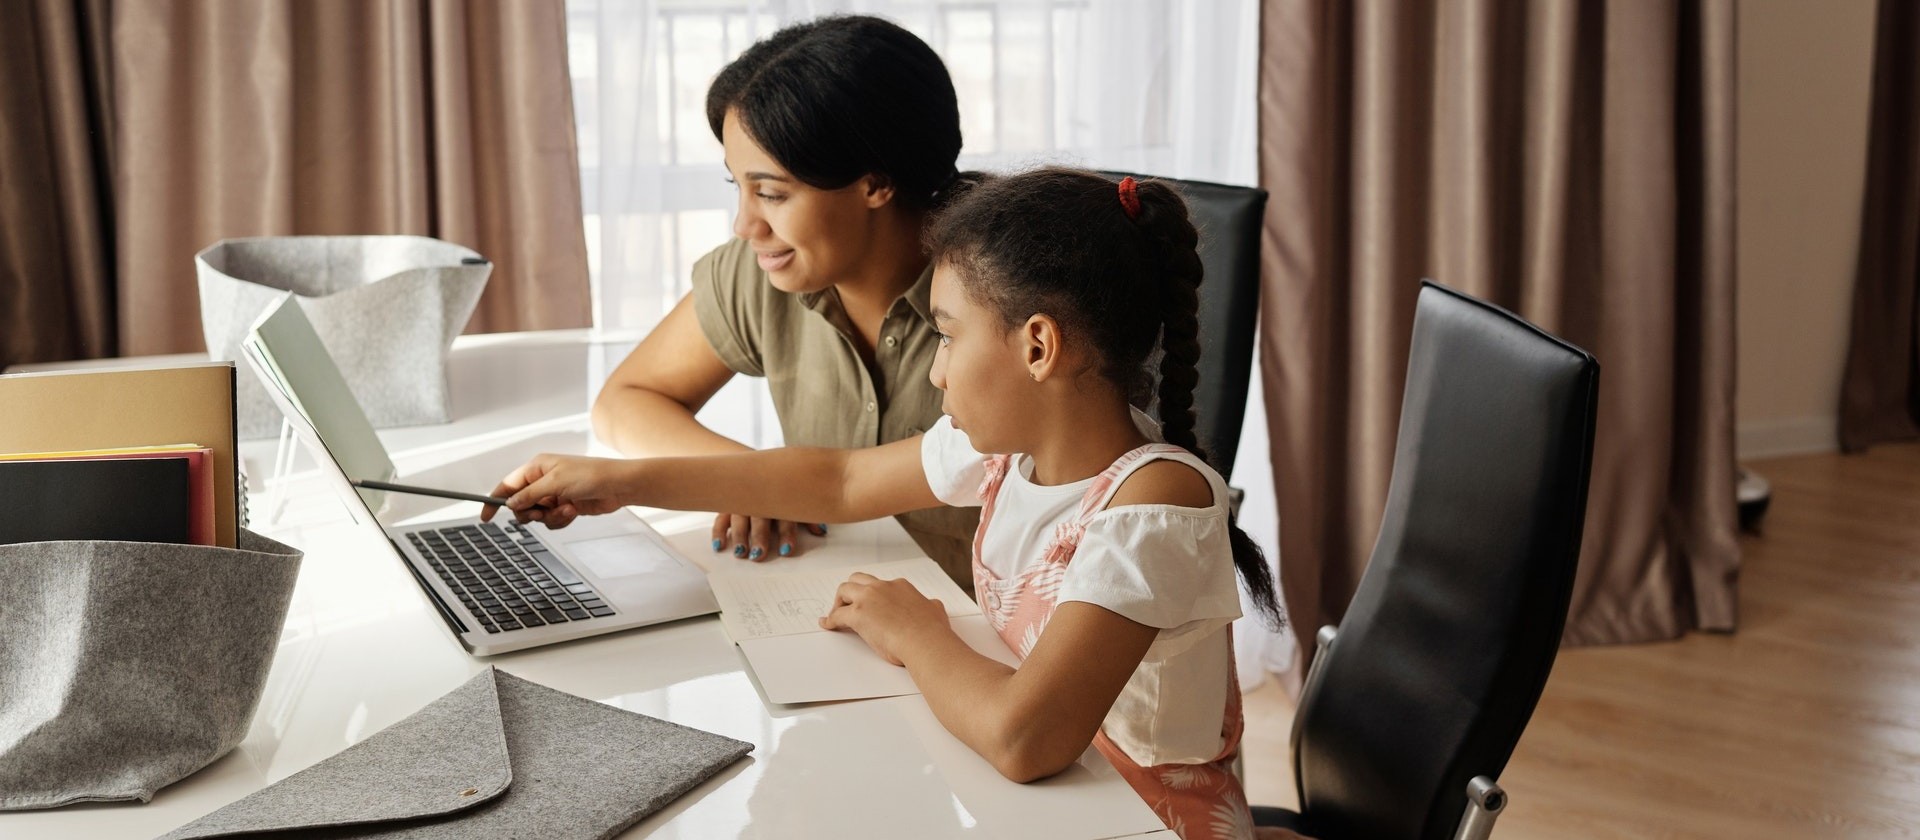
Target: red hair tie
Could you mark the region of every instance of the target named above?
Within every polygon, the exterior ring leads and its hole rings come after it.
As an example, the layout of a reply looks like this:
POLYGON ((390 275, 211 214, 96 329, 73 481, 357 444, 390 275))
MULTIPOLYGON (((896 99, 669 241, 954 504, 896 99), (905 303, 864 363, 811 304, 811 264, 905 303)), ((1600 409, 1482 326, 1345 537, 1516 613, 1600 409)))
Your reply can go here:
POLYGON ((1120 202, 1130 220, 1137 220, 1140 213, 1141 207, 1137 193, 1137 182, 1132 176, 1122 178, 1118 185, 1118 194, 1120 202))

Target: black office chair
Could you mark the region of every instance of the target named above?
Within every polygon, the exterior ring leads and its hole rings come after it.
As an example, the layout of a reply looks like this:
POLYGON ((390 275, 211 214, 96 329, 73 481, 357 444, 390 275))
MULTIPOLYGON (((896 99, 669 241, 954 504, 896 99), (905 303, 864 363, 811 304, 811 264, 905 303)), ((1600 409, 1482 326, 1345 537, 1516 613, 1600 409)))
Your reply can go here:
MULTIPOLYGON (((1247 401, 1259 300, 1261 223, 1267 198, 1266 190, 1205 182, 1159 178, 1183 194, 1200 235, 1199 249, 1204 275, 1200 290, 1199 315, 1201 350, 1195 394, 1196 434, 1222 477, 1231 478, 1247 401)), ((1138 179, 1153 178, 1136 173, 1104 172, 1115 180, 1130 175, 1138 179)))
POLYGON ((1322 628, 1292 730, 1293 762, 1301 811, 1255 808, 1257 824, 1284 826, 1323 840, 1485 837, 1507 798, 1494 782, 1510 757, 1548 679, 1565 623, 1581 540, 1594 433, 1598 364, 1591 355, 1500 308, 1429 282, 1419 292, 1394 467, 1383 521, 1371 559, 1337 634, 1332 626, 1322 628))

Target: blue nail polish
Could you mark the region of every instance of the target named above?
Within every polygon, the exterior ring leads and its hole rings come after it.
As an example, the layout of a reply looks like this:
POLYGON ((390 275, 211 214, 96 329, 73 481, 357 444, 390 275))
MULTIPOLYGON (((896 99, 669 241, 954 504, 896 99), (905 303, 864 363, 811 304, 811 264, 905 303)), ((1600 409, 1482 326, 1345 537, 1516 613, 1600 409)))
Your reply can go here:
POLYGON ((824 523, 820 523, 819 527, 822 535, 824 535, 828 530, 828 524, 824 523))
POLYGON ((783 543, 780 548, 780 554, 783 556, 790 556, 792 549, 791 543, 783 543))
POLYGON ((736 545, 734 551, 734 556, 741 558, 746 557, 746 548, 743 543, 742 545, 736 545))
POLYGON ((763 550, 759 547, 755 547, 750 551, 749 559, 757 560, 762 556, 763 550))
POLYGON ((723 540, 716 538, 712 540, 712 549, 715 551, 719 551, 723 546, 723 540))

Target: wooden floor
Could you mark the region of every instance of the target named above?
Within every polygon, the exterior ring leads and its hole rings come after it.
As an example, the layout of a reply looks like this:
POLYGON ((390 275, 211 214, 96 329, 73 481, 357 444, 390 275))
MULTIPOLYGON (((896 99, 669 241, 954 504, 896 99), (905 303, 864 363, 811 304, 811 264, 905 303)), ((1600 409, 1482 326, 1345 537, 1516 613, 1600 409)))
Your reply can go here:
MULTIPOLYGON (((1692 634, 1672 643, 1564 649, 1531 724, 1500 781, 1512 798, 1494 836, 1503 840, 1579 837, 1626 838, 1920 837, 1920 444, 1878 447, 1861 456, 1814 455, 1755 462, 1749 466, 1772 482, 1773 500, 1757 535, 1744 536, 1738 633, 1692 634)), ((1247 774, 1252 801, 1292 806, 1294 798, 1287 743, 1293 706, 1271 680, 1247 698, 1247 774)))

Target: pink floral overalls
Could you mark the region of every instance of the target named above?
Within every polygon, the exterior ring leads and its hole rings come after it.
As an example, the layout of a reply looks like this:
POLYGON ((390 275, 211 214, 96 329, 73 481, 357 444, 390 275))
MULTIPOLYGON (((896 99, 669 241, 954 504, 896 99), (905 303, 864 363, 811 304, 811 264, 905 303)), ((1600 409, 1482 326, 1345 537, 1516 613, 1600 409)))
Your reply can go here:
MULTIPOLYGON (((1097 477, 1083 497, 1078 516, 1058 526, 1040 561, 1010 580, 997 577, 981 559, 982 540, 995 510, 995 503, 1010 464, 1010 455, 990 456, 980 491, 983 507, 972 553, 976 594, 989 621, 1009 647, 1023 660, 1030 653, 1055 609, 1059 589, 1089 520, 1102 511, 1121 481, 1135 468, 1161 455, 1187 452, 1169 444, 1150 444, 1128 452, 1097 477)), ((1224 747, 1219 755, 1206 764, 1168 764, 1146 767, 1137 764, 1102 732, 1096 735, 1093 744, 1105 756, 1166 825, 1185 840, 1252 837, 1251 816, 1242 785, 1231 769, 1243 728, 1240 694, 1230 667, 1228 698, 1222 732, 1224 747)))

